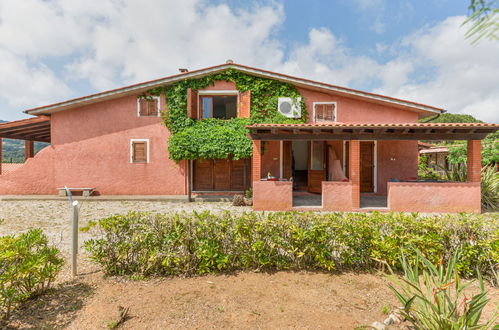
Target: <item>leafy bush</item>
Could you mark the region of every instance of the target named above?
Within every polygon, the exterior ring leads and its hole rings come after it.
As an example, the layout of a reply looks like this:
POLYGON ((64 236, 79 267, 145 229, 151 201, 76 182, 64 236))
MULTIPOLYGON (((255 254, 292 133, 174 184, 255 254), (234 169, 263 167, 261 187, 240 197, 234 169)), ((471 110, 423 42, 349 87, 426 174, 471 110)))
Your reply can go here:
POLYGON ((463 255, 457 267, 466 276, 473 276, 477 269, 486 274, 492 274, 492 267, 499 262, 499 222, 495 219, 472 215, 451 215, 429 216, 401 213, 385 214, 325 213, 321 214, 289 212, 261 213, 247 212, 239 214, 223 213, 218 215, 207 212, 200 213, 158 214, 132 212, 126 215, 117 215, 97 221, 102 236, 85 242, 85 246, 92 259, 101 265, 108 275, 138 275, 142 276, 167 275, 188 275, 254 269, 260 270, 309 269, 322 270, 371 269, 378 266, 380 259, 397 269, 401 267, 398 257, 401 248, 410 258, 416 255, 408 246, 415 246, 434 263, 449 259, 451 251, 462 245, 463 255))
POLYGON ((494 166, 488 166, 482 168, 481 181, 481 195, 482 205, 484 209, 495 211, 499 210, 499 173, 494 166))
POLYGON ((491 329, 499 315, 495 312, 487 323, 481 324, 479 322, 484 308, 489 301, 482 277, 477 273, 480 292, 468 298, 463 291, 474 282, 461 283, 457 266, 461 255, 457 249, 445 268, 443 262, 436 266, 429 260, 422 255, 420 251, 415 250, 416 254, 415 259, 411 264, 402 253, 400 260, 404 275, 400 280, 393 272, 389 277, 393 285, 388 285, 404 307, 401 311, 402 315, 417 329, 491 329))
POLYGON ((441 175, 437 171, 430 167, 428 167, 428 157, 425 155, 421 155, 419 156, 418 165, 418 178, 421 179, 429 179, 436 180, 441 179, 441 175))
POLYGON ((48 289, 63 265, 63 260, 59 255, 59 250, 48 245, 47 238, 40 229, 34 229, 22 234, 0 237, 0 317, 8 318, 10 313, 18 304, 27 299, 48 289))

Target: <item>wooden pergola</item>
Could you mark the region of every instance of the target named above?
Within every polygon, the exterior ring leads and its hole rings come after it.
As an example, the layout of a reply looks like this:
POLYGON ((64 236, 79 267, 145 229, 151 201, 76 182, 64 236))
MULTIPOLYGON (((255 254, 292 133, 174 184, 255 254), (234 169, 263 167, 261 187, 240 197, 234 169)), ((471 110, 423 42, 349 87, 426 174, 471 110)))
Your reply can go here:
POLYGON ((330 123, 313 123, 311 124, 256 124, 248 126, 249 131, 249 137, 253 140, 281 140, 285 141, 294 140, 403 140, 481 140, 491 133, 493 133, 499 129, 499 125, 486 123, 406 123, 372 124, 330 123))
POLYGON ((3 123, 0 123, 0 173, 1 175, 2 153, 2 138, 25 140, 25 158, 27 159, 34 156, 34 141, 51 143, 51 136, 50 117, 44 116, 40 116, 32 118, 26 119, 3 123))

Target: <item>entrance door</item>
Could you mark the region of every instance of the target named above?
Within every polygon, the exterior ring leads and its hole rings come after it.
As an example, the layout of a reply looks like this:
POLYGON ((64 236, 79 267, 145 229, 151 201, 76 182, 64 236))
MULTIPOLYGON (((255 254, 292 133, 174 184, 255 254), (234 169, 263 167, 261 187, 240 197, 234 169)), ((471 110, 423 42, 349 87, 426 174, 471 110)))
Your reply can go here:
POLYGON ((360 144, 360 192, 374 192, 374 172, 375 168, 374 159, 374 141, 361 141, 360 144))
POLYGON ((243 191, 249 188, 251 184, 250 180, 251 170, 251 163, 250 159, 241 159, 237 160, 227 159, 211 159, 207 160, 195 160, 193 163, 193 191, 243 191))
POLYGON ((326 181, 326 146, 325 141, 311 141, 309 151, 310 155, 309 159, 308 180, 308 191, 315 193, 322 193, 322 181, 326 181))

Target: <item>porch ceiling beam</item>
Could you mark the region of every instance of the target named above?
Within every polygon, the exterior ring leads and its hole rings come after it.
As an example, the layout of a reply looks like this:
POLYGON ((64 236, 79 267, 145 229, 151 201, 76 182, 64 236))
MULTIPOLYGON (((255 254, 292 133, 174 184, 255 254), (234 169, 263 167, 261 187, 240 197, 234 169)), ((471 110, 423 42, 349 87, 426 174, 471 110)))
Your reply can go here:
POLYGON ((1 134, 0 133, 0 137, 6 139, 10 139, 25 140, 42 142, 46 142, 50 143, 50 134, 36 135, 35 136, 31 135, 12 135, 4 136, 1 134))
POLYGON ((48 133, 50 133, 50 129, 48 129, 45 127, 46 128, 42 128, 30 130, 25 130, 14 132, 9 132, 11 131, 5 132, 0 131, 0 136, 2 136, 8 139, 11 135, 36 135, 48 133))
POLYGON ((335 140, 360 140, 364 139, 375 140, 480 140, 486 137, 487 133, 480 132, 471 134, 467 133, 441 134, 443 133, 412 133, 406 134, 393 132, 395 133, 381 134, 349 133, 331 134, 323 134, 325 133, 317 134, 281 134, 277 135, 271 134, 259 134, 251 133, 247 136, 254 140, 335 140))
POLYGON ((14 127, 6 128, 0 126, 0 132, 14 132, 26 130, 35 129, 41 129, 39 128, 46 129, 50 129, 50 123, 48 122, 40 122, 42 123, 28 124, 14 127))

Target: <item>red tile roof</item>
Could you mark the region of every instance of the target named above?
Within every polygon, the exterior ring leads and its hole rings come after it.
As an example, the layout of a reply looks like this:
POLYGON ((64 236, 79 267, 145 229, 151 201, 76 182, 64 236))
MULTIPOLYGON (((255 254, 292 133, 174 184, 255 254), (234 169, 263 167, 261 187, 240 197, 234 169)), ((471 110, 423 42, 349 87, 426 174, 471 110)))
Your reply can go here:
POLYGON ((344 123, 337 122, 333 123, 312 123, 290 124, 268 124, 266 123, 249 125, 248 128, 324 128, 333 128, 337 127, 346 128, 486 128, 499 129, 499 124, 483 123, 344 123))
POLYGON ((439 113, 446 111, 444 109, 415 102, 396 98, 379 94, 367 92, 345 87, 334 85, 274 72, 234 63, 227 63, 197 70, 185 72, 141 83, 131 85, 94 94, 68 100, 48 105, 33 108, 24 111, 25 113, 34 114, 46 114, 56 110, 62 110, 92 102, 109 97, 115 97, 119 95, 127 95, 127 93, 135 92, 139 93, 158 86, 186 79, 201 77, 205 75, 229 69, 234 69, 263 76, 273 76, 274 78, 307 85, 313 85, 343 93, 356 95, 361 97, 378 99, 390 103, 394 103, 421 111, 427 111, 439 113))

